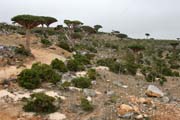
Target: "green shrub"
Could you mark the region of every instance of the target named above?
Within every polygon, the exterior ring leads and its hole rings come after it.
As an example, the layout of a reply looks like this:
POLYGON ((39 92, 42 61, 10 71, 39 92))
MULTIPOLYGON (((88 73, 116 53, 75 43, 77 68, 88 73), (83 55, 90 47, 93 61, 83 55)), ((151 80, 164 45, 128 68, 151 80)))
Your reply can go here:
POLYGON ((80 61, 74 60, 70 59, 72 60, 68 60, 67 65, 68 70, 72 71, 76 71, 74 72, 79 71, 85 70, 85 69, 84 65, 79 62, 80 61))
POLYGON ((44 64, 38 63, 34 63, 36 64, 33 64, 31 69, 26 69, 21 72, 18 76, 18 81, 19 85, 27 89, 34 89, 40 86, 41 82, 50 82, 55 84, 56 83, 60 81, 61 79, 61 75, 60 75, 53 70, 51 66, 44 64))
POLYGON ((74 78, 72 81, 72 82, 75 87, 82 88, 89 88, 91 85, 91 80, 88 78, 84 77, 80 77, 78 78, 74 78))
POLYGON ((86 55, 77 54, 73 56, 75 60, 84 65, 86 65, 90 64, 90 61, 86 55))
POLYGON ((178 77, 180 76, 179 72, 175 71, 173 72, 173 76, 178 77))
POLYGON ((68 71, 66 66, 63 61, 60 60, 56 58, 57 59, 54 59, 51 63, 51 65, 53 69, 57 69, 58 71, 63 72, 63 73, 68 71))
POLYGON ((32 94, 30 99, 28 100, 26 104, 23 108, 26 112, 30 112, 43 113, 52 113, 56 111, 57 109, 57 107, 52 103, 56 100, 54 98, 47 95, 43 93, 35 93, 37 94, 32 94))
POLYGON ((60 75, 53 70, 51 66, 50 66, 46 64, 36 63, 32 65, 32 69, 36 71, 37 71, 37 73, 41 79, 41 81, 45 81, 54 83, 54 84, 61 80, 61 75, 60 75))
POLYGON ((19 45, 19 47, 15 48, 15 54, 17 54, 25 56, 30 56, 31 54, 28 50, 27 51, 23 45, 19 45))
POLYGON ((40 78, 38 74, 36 73, 38 72, 31 69, 26 69, 22 71, 18 76, 18 84, 23 87, 27 89, 34 89, 39 87, 40 85, 40 78))
POLYGON ((159 83, 162 87, 164 85, 164 81, 165 82, 168 80, 164 77, 162 77, 159 79, 159 83))
POLYGON ((65 41, 61 41, 56 45, 59 47, 70 52, 72 52, 72 50, 68 43, 65 41))
POLYGON ((95 69, 89 69, 87 73, 89 78, 92 80, 95 80, 97 76, 97 73, 95 69))
POLYGON ((147 82, 154 82, 157 76, 158 76, 156 72, 151 72, 145 76, 147 82))
POLYGON ((173 73, 171 69, 166 67, 167 66, 164 66, 161 72, 162 72, 163 75, 168 76, 173 76, 173 73))
POLYGON ((46 46, 51 46, 52 45, 51 41, 50 41, 47 39, 41 39, 41 43, 46 46))
POLYGON ((139 66, 137 64, 129 62, 130 63, 126 63, 125 68, 126 66, 127 73, 131 74, 132 75, 136 75, 137 70, 139 66))
POLYGON ((83 110, 86 111, 92 111, 94 109, 92 104, 85 98, 81 98, 81 105, 80 105, 83 110))

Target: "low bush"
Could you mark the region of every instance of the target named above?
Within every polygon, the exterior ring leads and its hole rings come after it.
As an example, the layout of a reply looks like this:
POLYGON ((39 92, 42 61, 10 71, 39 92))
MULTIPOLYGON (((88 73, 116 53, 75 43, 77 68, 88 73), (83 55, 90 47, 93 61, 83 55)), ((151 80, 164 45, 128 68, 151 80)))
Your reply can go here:
POLYGON ((72 82, 75 87, 82 88, 89 88, 91 85, 91 80, 88 78, 84 77, 80 77, 78 78, 74 78, 72 81, 72 82))
POLYGON ((59 47, 70 52, 72 52, 72 50, 68 43, 65 41, 58 41, 60 42, 56 45, 59 47))
POLYGON ((19 45, 19 47, 16 47, 15 50, 15 54, 23 55, 24 56, 30 56, 31 54, 28 50, 27 51, 23 45, 19 45))
POLYGON ((137 64, 129 62, 130 63, 126 63, 125 67, 127 71, 127 73, 132 75, 136 75, 137 70, 139 66, 137 64))
POLYGON ((89 79, 90 78, 91 80, 95 80, 97 76, 97 73, 95 69, 89 69, 87 73, 89 79))
POLYGON ((48 47, 46 46, 51 46, 52 44, 52 42, 47 39, 41 39, 41 43, 45 46, 48 47))
POLYGON ((53 70, 51 66, 44 64, 38 63, 34 63, 36 64, 33 64, 31 69, 26 69, 21 72, 18 76, 18 81, 19 85, 27 89, 34 89, 40 86, 41 82, 50 82, 55 84, 61 80, 61 75, 60 75, 53 70))
POLYGON ((54 84, 61 80, 61 75, 60 75, 53 70, 51 66, 50 66, 46 64, 36 63, 32 65, 32 69, 36 71, 37 71, 37 73, 41 79, 41 81, 45 81, 54 83, 54 84))
POLYGON ((57 107, 52 103, 56 100, 54 98, 47 95, 43 93, 35 93, 37 94, 32 94, 31 97, 27 102, 23 108, 26 112, 30 112, 43 113, 52 113, 56 111, 57 109, 57 107))
POLYGON ((92 104, 85 98, 81 98, 81 105, 80 105, 83 110, 86 111, 92 111, 94 109, 92 104))
POLYGON ((65 72, 67 72, 68 71, 66 66, 63 61, 60 60, 56 58, 57 59, 54 59, 51 63, 52 68, 64 73, 65 72))
POLYGON ((85 70, 85 68, 83 64, 79 63, 79 61, 71 59, 72 60, 68 60, 67 65, 68 70, 73 71, 77 72, 75 71, 81 71, 85 70))
POLYGON ((34 89, 39 87, 41 82, 40 83, 40 78, 38 74, 37 75, 37 71, 30 69, 26 69, 22 71, 18 76, 18 84, 23 87, 27 89, 34 89))

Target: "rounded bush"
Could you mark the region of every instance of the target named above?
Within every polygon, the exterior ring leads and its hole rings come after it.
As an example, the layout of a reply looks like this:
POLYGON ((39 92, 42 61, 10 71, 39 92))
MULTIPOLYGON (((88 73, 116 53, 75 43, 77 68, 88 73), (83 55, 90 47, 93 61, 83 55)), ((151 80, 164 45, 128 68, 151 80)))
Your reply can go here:
POLYGON ((18 76, 18 81, 19 85, 27 89, 34 89, 39 87, 40 83, 40 78, 36 71, 35 71, 31 69, 26 69, 22 71, 18 76))
POLYGON ((82 98, 81 101, 81 108, 85 111, 92 111, 93 110, 93 106, 86 98, 82 98))
POLYGON ((91 80, 88 78, 84 77, 80 77, 78 78, 74 78, 72 81, 72 82, 75 87, 82 88, 89 88, 91 85, 91 80))
POLYGON ((63 72, 63 73, 68 71, 66 66, 63 61, 62 61, 58 59, 54 59, 51 63, 51 65, 53 69, 57 69, 58 71, 63 72))
POLYGON ((32 94, 30 99, 28 100, 26 104, 23 108, 26 112, 30 112, 43 113, 52 113, 56 111, 57 109, 55 105, 52 103, 56 100, 54 98, 47 95, 43 93, 35 93, 37 94, 32 94))

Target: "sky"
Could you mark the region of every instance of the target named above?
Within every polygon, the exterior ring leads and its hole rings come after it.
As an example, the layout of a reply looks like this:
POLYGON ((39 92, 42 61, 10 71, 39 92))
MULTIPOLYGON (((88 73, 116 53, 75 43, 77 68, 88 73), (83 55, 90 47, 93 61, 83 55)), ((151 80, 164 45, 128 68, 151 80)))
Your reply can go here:
POLYGON ((180 0, 0 0, 0 22, 4 22, 11 23, 11 18, 16 15, 25 14, 40 15, 56 17, 59 22, 53 25, 54 26, 58 24, 63 24, 64 19, 78 20, 82 21, 86 25, 94 26, 95 24, 99 24, 103 26, 102 31, 109 32, 113 30, 117 30, 121 32, 121 33, 125 33, 134 38, 144 38, 146 33, 150 33, 152 38, 165 39, 175 39, 180 37, 180 0))

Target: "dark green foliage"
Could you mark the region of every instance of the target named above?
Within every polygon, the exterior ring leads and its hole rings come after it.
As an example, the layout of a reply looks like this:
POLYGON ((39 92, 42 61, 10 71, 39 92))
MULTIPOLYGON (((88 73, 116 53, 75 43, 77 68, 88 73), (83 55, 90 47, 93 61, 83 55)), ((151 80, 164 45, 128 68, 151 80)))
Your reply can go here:
POLYGON ((46 64, 36 63, 32 65, 32 69, 39 72, 37 72, 37 73, 41 79, 41 81, 45 81, 54 83, 54 84, 61 80, 61 75, 60 75, 53 70, 51 66, 50 66, 46 64))
POLYGON ((69 71, 68 70, 66 66, 63 61, 60 60, 56 58, 57 59, 54 59, 51 63, 52 68, 64 73, 65 72, 69 71))
POLYGON ((70 53, 72 50, 69 45, 66 41, 61 41, 56 45, 64 49, 65 50, 69 51, 70 53))
POLYGON ((81 98, 81 108, 85 111, 92 111, 94 109, 92 104, 85 98, 81 98))
POLYGON ((139 66, 136 64, 132 62, 127 62, 125 66, 126 69, 128 73, 132 75, 136 75, 137 70, 139 66))
POLYGON ((12 21, 17 23, 23 26, 28 29, 31 29, 39 25, 40 25, 43 20, 42 17, 31 15, 19 15, 17 16, 16 16, 11 19, 12 21))
POLYGON ((84 77, 80 77, 78 78, 74 78, 72 81, 72 82, 75 87, 82 88, 89 88, 91 85, 91 80, 88 78, 84 77))
POLYGON ((51 46, 52 45, 51 41, 50 41, 47 39, 41 39, 41 43, 46 46, 51 46))
POLYGON ((89 69, 87 73, 89 78, 92 80, 95 80, 97 76, 97 73, 95 69, 89 69))
POLYGON ((47 95, 43 93, 35 93, 37 94, 32 94, 30 99, 28 100, 26 104, 23 108, 26 112, 30 112, 43 113, 52 113, 56 111, 57 109, 55 105, 52 103, 56 100, 54 98, 47 95))
POLYGON ((84 65, 86 65, 90 64, 90 61, 86 55, 77 54, 73 56, 75 60, 84 65))
POLYGON ((95 29, 89 26, 82 26, 81 29, 82 27, 83 31, 89 34, 93 34, 97 32, 94 30, 95 29))
POLYGON ((103 27, 100 25, 95 25, 94 28, 96 31, 97 33, 99 30, 100 29, 103 27))
POLYGON ((79 61, 71 59, 72 60, 68 60, 67 65, 68 70, 73 71, 77 72, 75 71, 81 71, 85 69, 84 64, 83 66, 80 62, 79 64, 79 61))
POLYGON ((26 69, 21 72, 18 76, 18 81, 19 85, 27 89, 34 89, 40 86, 41 82, 50 82, 55 84, 56 83, 61 80, 61 75, 60 75, 53 70, 51 66, 44 64, 38 63, 34 63, 36 64, 33 64, 31 69, 26 69))
POLYGON ((125 39, 123 38, 128 38, 128 35, 120 33, 116 35, 118 38, 125 39))
POLYGON ((15 52, 15 54, 17 54, 25 56, 30 56, 31 54, 28 50, 27 51, 23 45, 18 46, 20 47, 16 47, 15 52))
POLYGON ((38 72, 32 69, 26 69, 22 71, 18 76, 18 81, 19 85, 27 89, 34 89, 39 87, 40 85, 40 78, 38 74, 36 73, 38 72))
POLYGON ((155 80, 158 76, 156 72, 152 72, 148 73, 145 77, 147 82, 154 82, 155 80))

